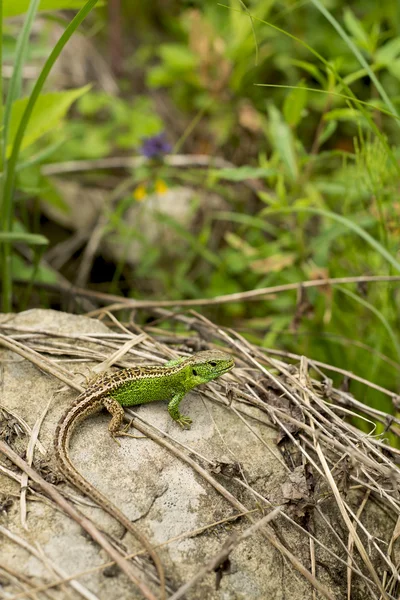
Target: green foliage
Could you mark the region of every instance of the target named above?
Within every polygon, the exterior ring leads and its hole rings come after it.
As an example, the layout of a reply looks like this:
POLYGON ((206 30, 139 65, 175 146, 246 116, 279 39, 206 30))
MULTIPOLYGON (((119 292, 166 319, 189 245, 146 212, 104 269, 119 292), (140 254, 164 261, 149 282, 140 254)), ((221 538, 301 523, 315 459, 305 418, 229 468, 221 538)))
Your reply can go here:
POLYGON ((77 102, 75 116, 71 117, 65 126, 59 128, 48 137, 49 142, 62 138, 64 143, 52 156, 52 161, 85 158, 98 158, 110 154, 114 149, 126 150, 139 149, 143 138, 150 137, 163 131, 164 123, 155 110, 154 103, 146 96, 136 96, 133 101, 127 101, 102 92, 89 91, 82 96, 77 102))
POLYGON ((283 107, 283 112, 285 120, 290 127, 297 127, 301 121, 305 111, 307 103, 307 90, 303 86, 301 81, 298 87, 290 91, 286 96, 283 107))
MULTIPOLYGON (((400 31, 396 3, 358 0, 350 4, 342 0, 282 3, 272 0, 227 3, 225 7, 211 0, 169 6, 123 3, 127 39, 135 39, 135 50, 126 59, 127 69, 123 93, 116 97, 97 88, 59 92, 60 102, 50 102, 54 94, 39 96, 30 120, 25 125, 14 170, 22 207, 28 198, 36 198, 66 212, 67 206, 53 182, 39 172, 42 162, 101 158, 140 151, 141 139, 166 131, 185 155, 208 153, 211 165, 208 169, 173 168, 155 160, 134 171, 123 194, 105 208, 105 237, 124 248, 113 268, 113 292, 148 298, 174 299, 207 297, 324 278, 398 274, 400 267, 398 247, 400 206, 398 195, 400 144, 400 31), (190 226, 151 205, 151 220, 170 234, 170 243, 149 241, 147 231, 125 217, 134 206, 144 211, 150 194, 167 188, 192 185, 193 197, 188 206, 190 226), (132 242, 140 247, 140 261, 126 264, 132 242), (216 168, 213 156, 230 161, 224 168, 216 168), (63 119, 73 99, 78 98, 67 120, 63 119), (43 112, 47 97, 49 111, 43 112)), ((279 346, 352 371, 394 390, 399 386, 399 299, 395 283, 376 282, 366 284, 316 287, 298 292, 280 293, 255 302, 238 301, 215 308, 212 316, 267 346, 279 346)), ((9 122, 5 122, 8 145, 13 149, 23 101, 10 96, 9 122)), ((351 392, 363 394, 365 401, 391 411, 390 403, 374 392, 353 384, 351 392)), ((18 52, 8 36, 5 50, 20 70, 27 59, 27 46, 18 52)), ((97 172, 84 180, 99 186, 114 187, 115 173, 97 172)), ((3 228, 3 244, 11 244, 13 228, 3 228)), ((106 24, 97 17, 98 31, 106 24)), ((19 92, 20 82, 16 76, 14 89, 19 92)))
MULTIPOLYGON (((24 133, 23 139, 20 147, 21 151, 32 144, 39 138, 55 128, 61 121, 74 101, 87 92, 90 86, 85 86, 78 89, 62 92, 57 92, 41 94, 36 103, 24 133)), ((29 98, 23 98, 13 102, 11 113, 7 151, 7 157, 10 156, 21 119, 26 109, 29 98)))
POLYGON ((245 166, 232 168, 210 169, 208 172, 209 178, 215 183, 220 180, 224 180, 234 182, 239 182, 254 178, 255 179, 259 179, 266 178, 277 173, 275 169, 269 168, 245 166))
MULTIPOLYGON (((38 10, 45 11, 80 9, 84 6, 86 0, 41 0, 39 4, 38 10)), ((12 17, 23 14, 27 12, 30 4, 30 0, 4 0, 3 13, 4 18, 12 17)))
MULTIPOLYGON (((14 191, 16 174, 21 150, 43 134, 46 129, 45 114, 53 127, 60 119, 74 99, 74 92, 64 92, 58 96, 58 103, 61 108, 57 108, 52 98, 41 96, 42 88, 53 66, 61 51, 76 29, 94 6, 98 0, 88 0, 83 7, 66 28, 47 59, 29 97, 19 105, 16 99, 21 87, 21 72, 26 56, 27 43, 38 4, 37 0, 31 0, 25 20, 17 44, 14 70, 5 107, 2 111, 3 121, 3 127, 0 132, 0 146, 2 150, 2 163, 3 171, 0 189, 1 227, 1 233, 5 235, 12 233, 14 228, 14 191), (8 145, 10 141, 10 152, 8 145)), ((11 241, 5 237, 2 242, 1 252, 3 300, 3 311, 10 311, 12 298, 12 277, 18 275, 13 269, 11 259, 11 241)), ((36 246, 36 238, 30 234, 26 234, 25 241, 31 245, 36 246)), ((38 263, 39 256, 36 252, 34 274, 38 263)), ((75 98, 82 94, 82 89, 75 93, 75 98)), ((0 23, 4 22, 0 9, 0 23)), ((0 81, 3 76, 0 72, 0 81)))

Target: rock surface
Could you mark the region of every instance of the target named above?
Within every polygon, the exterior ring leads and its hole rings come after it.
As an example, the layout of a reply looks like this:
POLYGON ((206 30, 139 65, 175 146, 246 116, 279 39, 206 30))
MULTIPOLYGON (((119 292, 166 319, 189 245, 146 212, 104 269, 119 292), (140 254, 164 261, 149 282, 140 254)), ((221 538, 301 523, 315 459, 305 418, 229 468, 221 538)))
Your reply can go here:
MULTIPOLYGON (((83 422, 72 439, 71 454, 74 463, 86 478, 118 506, 155 545, 236 514, 236 510, 190 467, 151 440, 122 438, 119 445, 107 434, 108 414, 102 413, 83 422)), ((181 431, 168 415, 165 402, 137 407, 135 412, 186 446, 215 463, 240 463, 245 480, 260 494, 276 503, 291 495, 296 485, 296 476, 288 477, 287 471, 271 452, 280 453, 275 444, 276 430, 256 420, 250 420, 253 431, 229 408, 201 399, 200 393, 190 393, 182 403, 182 411, 193 418, 192 430, 181 431)), ((219 590, 215 589, 215 574, 208 575, 186 594, 185 598, 218 600, 255 599, 293 600, 313 598, 311 588, 296 570, 257 532, 239 545, 230 556, 231 572, 222 577, 219 590)), ((27 530, 20 525, 19 485, 0 471, 0 491, 3 498, 13 498, 13 504, 0 516, 0 524, 33 545, 69 576, 108 562, 108 556, 71 520, 40 495, 28 495, 27 530)), ((2 367, 1 405, 22 417, 32 428, 51 399, 39 436, 53 469, 53 438, 57 422, 76 394, 55 378, 42 372, 27 360, 0 347, 0 359, 2 367)), ((189 580, 218 552, 228 537, 247 528, 250 522, 242 518, 209 529, 191 537, 171 542, 159 549, 171 588, 176 589, 189 580)), ((93 319, 47 310, 30 310, 20 315, 0 315, 0 324, 46 330, 58 334, 109 333, 108 327, 93 319)), ((39 586, 57 579, 49 565, 0 533, 0 563, 28 578, 30 585, 39 586)), ((105 600, 141 598, 140 594, 119 570, 110 572, 99 571, 79 577, 79 581, 97 597, 105 600)), ((78 507, 93 519, 100 528, 123 542, 129 550, 140 549, 140 545, 110 516, 87 503, 78 507)), ((310 567, 309 540, 280 519, 275 525, 277 534, 306 566, 310 567)), ((318 566, 318 577, 338 599, 343 597, 343 577, 338 570, 338 564, 327 552, 323 552, 322 566, 318 566)), ((260 506, 259 500, 228 476, 219 480, 242 502, 251 509, 260 506)), ((87 370, 87 364, 65 358, 61 365, 77 377, 87 370)), ((82 597, 77 591, 65 584, 50 591, 53 598, 82 597)), ((331 546, 329 532, 317 518, 313 524, 325 543, 331 546)), ((0 590, 11 596, 21 590, 0 579, 0 590)), ((22 454, 27 440, 21 437, 12 446, 22 454)), ((58 488, 68 490, 76 498, 81 495, 63 482, 58 488)), ((36 450, 36 469, 43 456, 36 450)), ((47 338, 38 338, 38 345, 51 340, 47 338)), ((77 340, 76 347, 85 345, 77 340)), ((56 353, 54 360, 62 360, 56 353)))

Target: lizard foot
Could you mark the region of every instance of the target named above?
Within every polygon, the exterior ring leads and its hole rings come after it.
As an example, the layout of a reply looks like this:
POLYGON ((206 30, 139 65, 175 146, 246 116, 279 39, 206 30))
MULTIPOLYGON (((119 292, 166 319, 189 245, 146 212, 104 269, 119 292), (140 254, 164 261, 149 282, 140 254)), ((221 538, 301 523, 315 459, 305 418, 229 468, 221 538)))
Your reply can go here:
POLYGON ((134 421, 134 418, 132 418, 129 423, 127 423, 125 427, 121 430, 112 433, 112 435, 116 442, 120 444, 115 438, 118 437, 125 436, 130 437, 136 439, 142 439, 146 437, 147 436, 138 436, 128 433, 128 430, 131 428, 134 421))
POLYGON ((120 447, 121 445, 121 444, 117 438, 117 437, 119 434, 118 430, 117 432, 110 432, 110 434, 115 443, 117 443, 120 447))
POLYGON ((181 415, 177 420, 176 418, 177 423, 184 429, 186 428, 190 429, 190 427, 192 423, 192 419, 189 417, 181 415))
POLYGON ((123 436, 130 437, 136 439, 145 439, 146 437, 147 436, 139 435, 134 435, 126 432, 125 429, 124 430, 116 432, 114 435, 119 437, 123 436))

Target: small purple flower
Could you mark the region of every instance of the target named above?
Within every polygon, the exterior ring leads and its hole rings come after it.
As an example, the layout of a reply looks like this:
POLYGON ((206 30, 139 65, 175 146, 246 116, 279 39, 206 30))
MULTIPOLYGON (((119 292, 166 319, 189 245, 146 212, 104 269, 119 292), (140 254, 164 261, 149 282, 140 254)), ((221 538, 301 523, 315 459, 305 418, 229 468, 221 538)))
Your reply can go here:
POLYGON ((142 145, 140 149, 141 154, 142 154, 148 158, 152 158, 159 157, 170 152, 172 148, 165 136, 165 131, 159 134, 151 137, 142 138, 142 145))

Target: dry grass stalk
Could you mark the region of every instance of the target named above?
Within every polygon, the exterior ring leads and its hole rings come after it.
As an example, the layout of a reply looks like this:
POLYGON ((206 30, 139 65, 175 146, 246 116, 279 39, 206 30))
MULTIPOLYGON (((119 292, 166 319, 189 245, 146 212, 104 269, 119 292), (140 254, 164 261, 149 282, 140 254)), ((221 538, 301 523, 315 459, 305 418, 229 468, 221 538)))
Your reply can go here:
MULTIPOLYGON (((253 505, 241 503, 220 480, 210 474, 206 458, 172 440, 168 441, 165 434, 136 418, 137 428, 173 453, 192 467, 253 523, 245 535, 264 535, 311 584, 315 597, 335 598, 319 578, 320 550, 334 558, 343 577, 347 598, 351 598, 355 580, 360 581, 371 598, 394 599, 398 596, 400 575, 395 551, 400 529, 399 450, 391 447, 385 438, 391 434, 397 437, 400 430, 400 419, 360 403, 348 393, 334 387, 326 372, 332 367, 305 358, 256 347, 233 331, 222 329, 196 313, 177 314, 161 309, 154 309, 158 322, 142 329, 131 322, 123 326, 105 310, 102 316, 114 332, 106 335, 54 335, 48 331, 19 328, 3 322, 0 326, 0 343, 35 363, 42 369, 78 390, 82 386, 71 382, 67 371, 58 363, 63 360, 100 361, 121 366, 140 360, 156 362, 203 348, 223 345, 235 355, 238 367, 227 377, 230 381, 228 392, 224 394, 224 384, 218 381, 209 385, 204 396, 234 412, 251 433, 257 435, 252 424, 255 420, 278 430, 285 453, 274 452, 275 459, 283 464, 294 489, 302 493, 277 506, 248 483, 240 470, 229 478, 251 494, 253 505), (307 565, 289 549, 280 535, 282 524, 309 538, 309 560, 307 565), (393 525, 391 534, 385 542, 370 527, 370 520, 363 518, 371 505, 383 510, 393 525), (322 520, 331 533, 332 545, 314 535, 314 517, 322 520), (267 525, 254 511, 255 503, 269 511, 279 508, 273 513, 274 522, 267 525), (187 334, 174 335, 165 330, 165 321, 177 323, 189 330, 187 334), (339 534, 337 525, 332 519, 333 512, 347 534, 339 534), (370 431, 366 433, 356 427, 356 423, 370 424, 370 431), (381 435, 375 435, 376 423, 384 423, 385 429, 381 435), (56 362, 45 357, 44 353, 58 357, 56 362)), ((196 581, 188 582, 174 594, 176 599, 196 581)), ((218 562, 218 556, 205 565, 201 573, 205 573, 218 562)), ((221 560, 230 556, 225 547, 221 549, 221 560)), ((395 401, 395 393, 379 388, 395 401)), ((377 387, 373 383, 363 380, 365 386, 377 387)), ((231 548, 241 541, 230 539, 231 548)), ((350 379, 355 378, 352 373, 343 373, 350 379)))

